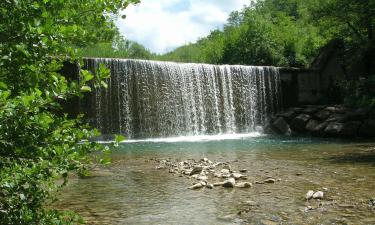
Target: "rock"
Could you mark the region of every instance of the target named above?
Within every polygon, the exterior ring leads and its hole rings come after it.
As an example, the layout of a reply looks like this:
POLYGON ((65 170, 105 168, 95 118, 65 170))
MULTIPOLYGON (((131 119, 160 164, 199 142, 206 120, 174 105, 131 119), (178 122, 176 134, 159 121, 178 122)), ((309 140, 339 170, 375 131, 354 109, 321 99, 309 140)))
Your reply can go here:
POLYGON ((223 182, 222 186, 224 187, 231 188, 235 187, 235 185, 236 183, 234 178, 229 178, 229 179, 223 182))
POLYGON ((321 123, 312 129, 311 132, 314 136, 324 136, 324 131, 328 125, 330 123, 324 122, 322 123, 321 123))
POLYGON ((206 188, 211 189, 215 188, 214 187, 214 185, 212 184, 208 184, 207 183, 206 188))
POLYGON ((231 169, 231 166, 228 164, 227 164, 223 166, 223 170, 224 169, 228 170, 228 173, 231 169))
POLYGON ((248 182, 239 182, 241 183, 237 183, 235 186, 235 187, 242 188, 251 188, 252 186, 252 184, 248 182))
POLYGON ((229 174, 230 173, 229 169, 222 169, 220 172, 220 173, 225 174, 229 174))
POLYGON ((279 117, 282 117, 284 119, 288 122, 290 122, 297 114, 296 112, 292 110, 289 110, 287 111, 276 115, 279 117))
POLYGON ((348 109, 341 105, 336 105, 338 106, 330 106, 325 108, 325 110, 329 111, 333 113, 342 114, 346 113, 348 110, 348 109))
POLYGON ((225 183, 223 182, 216 182, 218 183, 214 183, 213 186, 217 187, 215 186, 221 186, 225 183))
POLYGON ((276 180, 272 178, 269 178, 265 180, 262 182, 267 183, 271 184, 269 183, 275 183, 276 181, 276 180))
POLYGON ((188 189, 195 190, 195 189, 199 189, 205 186, 201 183, 196 183, 198 184, 195 184, 189 187, 188 189))
POLYGON ((237 180, 242 178, 245 176, 239 173, 232 173, 231 176, 237 180))
POLYGON ((202 158, 204 159, 201 159, 201 161, 206 162, 210 161, 206 158, 202 158))
POLYGON ((344 116, 346 115, 338 114, 333 114, 325 121, 328 122, 344 122, 346 117, 344 116))
POLYGON ((202 166, 195 166, 191 172, 188 174, 191 176, 195 174, 198 174, 202 172, 203 168, 202 166))
POLYGON ((291 121, 291 128, 295 131, 300 132, 304 132, 305 130, 306 125, 311 118, 312 117, 306 114, 301 114, 299 115, 291 121))
POLYGON ((319 121, 312 119, 306 124, 306 125, 305 129, 309 132, 313 133, 316 129, 321 123, 319 121))
POLYGON ((322 111, 317 111, 319 112, 315 113, 313 117, 319 120, 323 121, 329 118, 331 114, 331 112, 327 110, 320 110, 322 111))
POLYGON ((318 191, 314 193, 312 197, 315 199, 323 199, 324 197, 324 193, 322 191, 318 191))
POLYGON ((342 132, 344 125, 343 123, 334 122, 330 122, 332 123, 329 123, 327 127, 325 128, 324 133, 329 136, 337 137, 340 136, 341 131, 342 132))
POLYGON ((286 135, 290 135, 291 134, 291 130, 288 124, 283 117, 278 117, 272 124, 272 129, 278 134, 286 135))
POLYGON ((305 199, 308 200, 312 199, 314 194, 314 191, 310 190, 309 190, 305 196, 305 199))
POLYGON ((309 106, 302 111, 304 114, 312 115, 318 111, 319 109, 318 107, 314 106, 309 106))
POLYGON ((199 176, 195 179, 199 180, 204 181, 208 180, 208 177, 204 175, 200 175, 202 176, 199 176))
POLYGON ((358 132, 360 137, 375 137, 375 119, 369 119, 365 121, 364 122, 360 127, 358 132))
POLYGON ((239 172, 244 173, 248 172, 247 171, 247 169, 240 169, 239 172))

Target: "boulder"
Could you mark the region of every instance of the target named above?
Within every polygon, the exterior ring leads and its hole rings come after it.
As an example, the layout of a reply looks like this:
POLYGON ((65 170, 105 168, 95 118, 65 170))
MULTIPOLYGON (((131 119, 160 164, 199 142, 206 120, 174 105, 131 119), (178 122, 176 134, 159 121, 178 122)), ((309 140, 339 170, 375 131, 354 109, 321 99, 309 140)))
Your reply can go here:
POLYGON ((365 121, 364 122, 360 127, 359 130, 359 136, 364 137, 375 137, 375 119, 369 119, 365 121))
POLYGON ((344 126, 344 123, 332 122, 330 123, 329 123, 327 127, 326 127, 324 131, 327 136, 338 137, 342 131, 344 126))
POLYGON ((295 131, 300 132, 304 132, 305 130, 306 125, 311 118, 312 117, 306 114, 301 114, 299 115, 291 121, 291 128, 295 131))
POLYGON ((324 131, 328 125, 330 123, 326 122, 323 122, 319 124, 312 129, 311 132, 314 136, 324 136, 324 131))
POLYGON ((326 122, 344 122, 346 120, 346 116, 342 114, 331 114, 331 115, 327 120, 326 118, 326 122))
POLYGON ((335 106, 330 106, 325 108, 325 110, 329 111, 333 113, 343 114, 347 112, 348 110, 347 108, 341 105, 337 105, 335 106))
POLYGON ((319 126, 321 123, 319 121, 312 119, 306 124, 306 125, 305 129, 309 132, 311 132, 311 133, 315 131, 317 126, 319 126))
POLYGON ((276 115, 279 117, 283 117, 281 118, 285 119, 285 121, 289 122, 298 114, 295 111, 291 110, 287 110, 287 111, 276 115))
POLYGON ((235 187, 235 185, 236 183, 234 178, 229 178, 229 179, 223 182, 222 186, 224 187, 231 188, 235 187))
POLYGON ((291 130, 288 124, 284 118, 282 117, 278 117, 272 124, 272 130, 273 130, 278 134, 286 135, 290 135, 291 134, 291 130))
POLYGON ((322 110, 318 111, 317 113, 315 113, 313 117, 319 120, 322 120, 323 121, 329 118, 331 114, 331 112, 327 110, 322 110))
POLYGON ((305 114, 312 115, 316 113, 319 109, 318 107, 314 106, 306 106, 308 107, 304 109, 303 112, 305 114))

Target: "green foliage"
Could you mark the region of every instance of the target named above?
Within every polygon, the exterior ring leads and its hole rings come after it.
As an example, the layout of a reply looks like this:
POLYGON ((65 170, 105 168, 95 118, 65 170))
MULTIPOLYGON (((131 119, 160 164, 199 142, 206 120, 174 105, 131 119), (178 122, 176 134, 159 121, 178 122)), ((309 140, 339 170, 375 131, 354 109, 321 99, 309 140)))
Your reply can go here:
POLYGON ((80 71, 80 82, 67 80, 60 72, 63 62, 69 59, 76 60, 74 55, 75 49, 69 46, 85 46, 100 41, 109 41, 119 33, 112 22, 116 14, 130 3, 136 3, 136 0, 84 0, 80 1, 70 0, 5 0, 0 2, 0 155, 0 224, 76 224, 82 222, 80 218, 71 213, 60 212, 52 209, 49 205, 53 199, 52 191, 66 184, 68 173, 73 172, 84 173, 90 163, 97 162, 106 162, 106 158, 100 158, 89 153, 100 151, 108 152, 108 148, 86 141, 99 134, 81 123, 81 117, 70 119, 62 113, 61 103, 75 96, 82 96, 83 92, 90 91, 90 82, 99 87, 106 84, 102 80, 110 75, 103 65, 95 76, 86 71, 80 71), (63 179, 63 185, 57 185, 56 179, 63 179))
POLYGON ((366 78, 361 78, 360 80, 356 80, 344 81, 340 85, 343 91, 343 95, 344 101, 347 104, 351 106, 358 107, 375 107, 375 75, 373 75, 366 78))
POLYGON ((155 56, 147 49, 143 46, 136 42, 125 40, 120 36, 117 40, 112 43, 110 42, 103 42, 88 46, 79 50, 77 54, 82 57, 90 57, 111 58, 120 58, 143 59, 150 59, 155 56))
POLYGON ((229 64, 266 65, 307 67, 317 53, 317 50, 328 41, 326 37, 321 34, 319 29, 316 24, 312 23, 311 13, 315 6, 316 0, 312 1, 294 0, 265 0, 254 3, 240 11, 236 11, 232 12, 223 31, 214 30, 209 36, 198 41, 197 43, 186 45, 158 58, 164 60, 229 64))

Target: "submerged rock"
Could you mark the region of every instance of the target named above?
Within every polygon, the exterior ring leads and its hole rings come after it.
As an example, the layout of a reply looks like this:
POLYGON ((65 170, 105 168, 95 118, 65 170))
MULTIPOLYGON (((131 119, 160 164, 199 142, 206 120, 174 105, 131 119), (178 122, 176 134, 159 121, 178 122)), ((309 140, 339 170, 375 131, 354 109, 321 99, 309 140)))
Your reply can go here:
POLYGON ((252 186, 252 184, 248 182, 239 182, 241 183, 237 183, 235 186, 235 187, 242 188, 251 188, 252 186))
POLYGON ((231 188, 235 187, 235 185, 236 183, 234 178, 229 178, 229 179, 223 182, 222 186, 224 187, 231 188))
POLYGON ((203 187, 204 187, 203 183, 199 183, 195 184, 189 187, 188 189, 195 190, 195 189, 199 189, 203 187))
POLYGON ((272 178, 269 178, 263 181, 265 183, 275 183, 276 181, 276 180, 272 178))

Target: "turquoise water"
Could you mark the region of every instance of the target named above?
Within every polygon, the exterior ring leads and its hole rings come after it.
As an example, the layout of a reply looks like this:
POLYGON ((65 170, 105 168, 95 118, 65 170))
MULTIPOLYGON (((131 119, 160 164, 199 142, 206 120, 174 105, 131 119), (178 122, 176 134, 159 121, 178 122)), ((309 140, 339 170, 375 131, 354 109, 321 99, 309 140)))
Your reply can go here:
POLYGON ((96 169, 92 177, 85 179, 75 179, 63 190, 60 201, 55 205, 58 208, 78 211, 90 224, 319 224, 375 224, 375 213, 368 205, 368 199, 375 197, 375 144, 371 142, 355 142, 327 139, 273 137, 256 134, 247 135, 188 137, 169 139, 132 140, 122 144, 112 155, 113 163, 109 167, 96 169), (226 189, 219 187, 213 189, 187 190, 194 180, 169 173, 166 169, 155 169, 159 164, 155 161, 168 158, 176 162, 191 159, 199 160, 205 157, 213 161, 230 163, 234 170, 247 169, 248 181, 254 183, 251 189, 226 189), (308 190, 322 190, 325 189, 325 199, 321 201, 314 200, 308 202, 303 198, 308 190), (279 181, 274 184, 255 184, 255 182, 271 176, 279 181), (313 209, 304 211, 310 205, 313 209), (250 207, 246 202, 252 202, 250 207))

